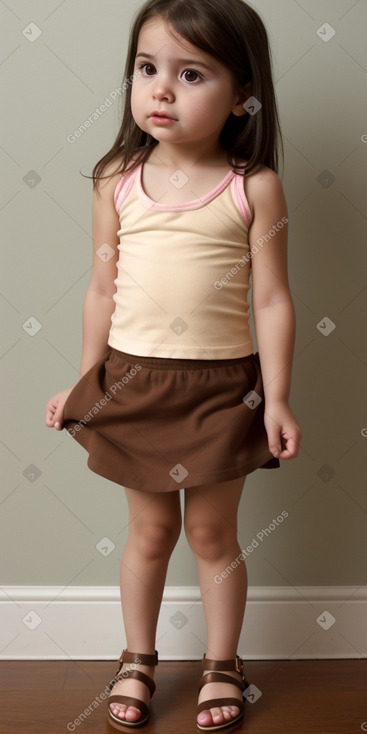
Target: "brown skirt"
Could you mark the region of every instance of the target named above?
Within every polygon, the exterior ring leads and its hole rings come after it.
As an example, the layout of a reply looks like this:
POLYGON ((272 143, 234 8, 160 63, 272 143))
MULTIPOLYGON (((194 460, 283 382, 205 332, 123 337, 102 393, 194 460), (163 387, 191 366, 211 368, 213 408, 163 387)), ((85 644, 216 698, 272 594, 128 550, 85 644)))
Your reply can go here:
POLYGON ((277 468, 281 463, 269 452, 267 435, 264 424, 264 395, 259 357, 258 353, 236 359, 212 360, 173 359, 135 356, 108 347, 104 356, 79 380, 66 401, 64 411, 64 427, 89 453, 88 466, 92 471, 126 487, 153 492, 165 492, 230 480, 247 474, 259 468, 277 468))

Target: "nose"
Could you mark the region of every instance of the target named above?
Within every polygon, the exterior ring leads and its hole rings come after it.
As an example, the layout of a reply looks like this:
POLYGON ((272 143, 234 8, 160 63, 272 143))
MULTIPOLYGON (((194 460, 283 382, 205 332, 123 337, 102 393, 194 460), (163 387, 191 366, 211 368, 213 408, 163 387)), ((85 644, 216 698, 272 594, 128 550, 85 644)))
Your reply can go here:
POLYGON ((168 102, 173 102, 175 98, 171 83, 166 75, 157 75, 154 86, 152 91, 153 99, 160 101, 164 100, 168 102))

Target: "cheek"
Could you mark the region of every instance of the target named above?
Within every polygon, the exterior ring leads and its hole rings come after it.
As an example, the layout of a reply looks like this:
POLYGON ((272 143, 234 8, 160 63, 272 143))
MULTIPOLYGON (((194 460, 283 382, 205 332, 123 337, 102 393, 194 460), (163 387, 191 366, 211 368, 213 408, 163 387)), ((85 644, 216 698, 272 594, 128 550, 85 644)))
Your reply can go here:
POLYGON ((131 98, 130 103, 131 113, 134 120, 137 126, 144 132, 149 133, 149 122, 146 117, 147 111, 147 106, 142 99, 139 86, 133 86, 131 92, 131 98))
POLYGON ((218 103, 218 97, 212 98, 210 96, 205 98, 199 94, 196 100, 191 100, 190 108, 191 112, 191 117, 193 124, 209 126, 215 126, 220 118, 223 116, 223 111, 221 103, 218 103))
POLYGON ((138 93, 136 84, 135 83, 132 85, 131 94, 131 105, 132 109, 136 108, 137 105, 138 93))
POLYGON ((131 111, 133 116, 136 121, 142 117, 142 110, 140 102, 139 87, 133 84, 131 92, 131 111))

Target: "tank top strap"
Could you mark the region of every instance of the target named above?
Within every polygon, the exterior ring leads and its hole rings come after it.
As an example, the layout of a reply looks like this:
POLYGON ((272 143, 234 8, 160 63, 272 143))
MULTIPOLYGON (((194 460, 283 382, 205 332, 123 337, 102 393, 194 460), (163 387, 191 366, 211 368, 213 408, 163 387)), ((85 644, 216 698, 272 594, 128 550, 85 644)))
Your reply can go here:
POLYGON ((250 207, 245 193, 244 184, 244 175, 235 173, 234 177, 231 183, 231 188, 233 197, 239 212, 248 227, 250 227, 252 220, 252 216, 250 207))
POLYGON ((121 207, 131 190, 134 184, 139 168, 138 166, 131 174, 125 173, 118 182, 115 189, 114 194, 114 201, 115 209, 119 215, 121 207))

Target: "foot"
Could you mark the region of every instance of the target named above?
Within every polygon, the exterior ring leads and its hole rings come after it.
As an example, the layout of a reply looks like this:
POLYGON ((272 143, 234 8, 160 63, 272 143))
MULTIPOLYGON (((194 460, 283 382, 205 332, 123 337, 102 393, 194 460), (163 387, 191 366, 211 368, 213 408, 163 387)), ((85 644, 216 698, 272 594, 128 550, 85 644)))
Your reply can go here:
MULTIPOLYGON (((149 708, 150 698, 150 692, 147 686, 141 681, 131 678, 118 681, 114 685, 110 695, 118 695, 131 696, 144 702, 149 708)), ((139 708, 116 702, 112 702, 109 706, 112 714, 122 720, 133 723, 141 717, 142 713, 139 708)), ((135 668, 154 680, 155 666, 150 667, 145 665, 140 664, 135 668)), ((125 671, 131 670, 131 664, 124 664, 120 672, 122 676, 125 671)))
MULTIPOLYGON (((240 712, 239 707, 230 705, 231 706, 223 706, 201 711, 197 717, 197 723, 204 727, 209 727, 223 724, 230 721, 238 716, 240 712)), ((210 699, 227 697, 232 698, 238 698, 239 701, 242 701, 242 696, 238 687, 227 683, 222 683, 217 682, 206 684, 200 692, 198 704, 210 699)), ((236 678, 236 680, 241 681, 241 677, 239 673, 230 671, 222 671, 227 675, 236 678)), ((209 670, 204 670, 203 674, 210 672, 209 670)))

